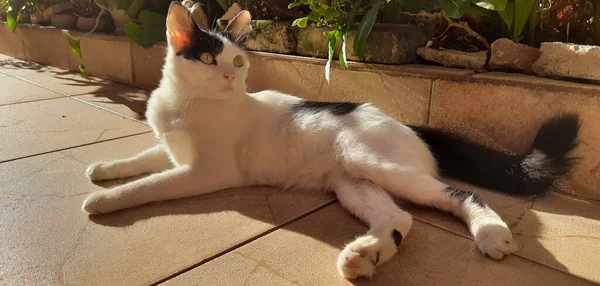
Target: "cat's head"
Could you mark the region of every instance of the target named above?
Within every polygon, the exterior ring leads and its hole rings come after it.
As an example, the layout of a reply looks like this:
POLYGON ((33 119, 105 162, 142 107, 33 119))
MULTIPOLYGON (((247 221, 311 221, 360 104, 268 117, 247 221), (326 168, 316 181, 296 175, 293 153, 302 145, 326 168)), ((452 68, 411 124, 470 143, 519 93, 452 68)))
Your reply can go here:
POLYGON ((222 33, 212 31, 205 27, 199 27, 194 21, 190 12, 185 6, 174 2, 170 6, 167 18, 167 35, 169 48, 165 70, 181 85, 202 90, 202 96, 217 99, 224 99, 236 94, 245 92, 246 88, 245 82, 249 66, 249 60, 244 50, 237 45, 245 36, 250 29, 250 15, 248 11, 242 11, 233 19, 222 33))

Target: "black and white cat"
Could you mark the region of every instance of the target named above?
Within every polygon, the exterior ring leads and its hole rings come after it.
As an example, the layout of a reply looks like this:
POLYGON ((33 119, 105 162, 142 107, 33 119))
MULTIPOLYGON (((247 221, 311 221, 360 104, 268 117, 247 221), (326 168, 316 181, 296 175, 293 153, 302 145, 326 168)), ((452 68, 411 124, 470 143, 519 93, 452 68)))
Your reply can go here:
POLYGON ((185 7, 173 2, 167 18, 168 50, 160 85, 152 94, 148 105, 147 118, 160 144, 131 158, 93 164, 86 171, 91 180, 104 180, 153 173, 147 177, 107 190, 92 193, 84 200, 83 209, 90 214, 106 213, 148 203, 199 195, 234 187, 254 185, 272 185, 284 188, 324 189, 333 190, 343 206, 370 226, 369 231, 346 246, 339 256, 337 267, 343 277, 372 276, 376 267, 391 259, 400 243, 411 229, 412 217, 394 203, 392 196, 450 212, 466 221, 480 251, 496 260, 517 250, 517 246, 508 227, 496 213, 477 198, 473 192, 456 189, 440 181, 438 175, 446 175, 481 186, 512 194, 531 195, 543 193, 557 177, 565 173, 571 162, 564 155, 574 148, 579 125, 577 116, 570 115, 553 118, 541 126, 530 153, 524 156, 507 155, 470 142, 453 135, 426 128, 406 126, 389 117, 370 104, 312 102, 275 91, 265 91, 247 94, 245 82, 249 66, 247 54, 236 45, 250 28, 250 14, 244 10, 234 18, 224 33, 217 33, 196 25, 185 7))

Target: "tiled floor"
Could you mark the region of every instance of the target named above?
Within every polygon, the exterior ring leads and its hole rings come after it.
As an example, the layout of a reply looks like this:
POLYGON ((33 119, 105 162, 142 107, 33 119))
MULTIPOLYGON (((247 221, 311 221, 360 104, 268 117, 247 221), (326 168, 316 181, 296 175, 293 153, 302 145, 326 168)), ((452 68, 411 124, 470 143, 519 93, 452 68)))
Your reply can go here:
POLYGON ((87 217, 80 209, 83 198, 89 193, 121 182, 94 185, 84 175, 85 166, 96 161, 129 156, 155 144, 150 129, 144 122, 143 114, 147 92, 101 80, 85 81, 81 77, 52 68, 0 56, 0 285, 144 285, 162 283, 173 285, 330 285, 347 284, 400 285, 584 285, 600 283, 600 205, 554 194, 541 199, 523 200, 506 197, 482 190, 480 194, 510 225, 521 248, 517 254, 500 261, 493 261, 482 256, 475 248, 465 226, 449 215, 408 205, 416 220, 412 232, 405 240, 398 255, 380 269, 372 280, 348 281, 340 278, 335 267, 337 256, 344 243, 365 232, 366 227, 342 209, 332 196, 319 192, 283 191, 271 188, 249 188, 224 191, 198 197, 148 205, 107 215, 87 217))

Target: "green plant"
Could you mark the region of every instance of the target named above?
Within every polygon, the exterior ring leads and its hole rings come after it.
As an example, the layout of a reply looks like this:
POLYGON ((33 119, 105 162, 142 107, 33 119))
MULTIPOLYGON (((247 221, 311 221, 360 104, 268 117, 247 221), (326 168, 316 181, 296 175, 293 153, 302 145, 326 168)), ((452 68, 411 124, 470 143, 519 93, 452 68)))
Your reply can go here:
POLYGON ((487 16, 491 16, 495 11, 507 26, 511 34, 511 39, 515 41, 519 41, 524 28, 531 15, 535 15, 537 0, 439 0, 438 5, 448 17, 455 19, 460 19, 464 14, 469 13, 477 14, 487 16))
POLYGON ((6 18, 8 27, 11 32, 14 32, 20 19, 22 12, 27 6, 31 4, 24 0, 5 0, 2 6, 5 10, 6 14, 6 18))
MULTIPOLYGON (((121 25, 124 27, 126 37, 135 43, 145 48, 150 48, 157 42, 165 39, 166 29, 166 17, 159 13, 145 10, 141 10, 144 0, 94 0, 94 3, 101 9, 96 18, 96 23, 93 29, 86 33, 82 38, 87 37, 95 32, 103 15, 108 12, 114 20, 116 24, 121 25), (140 28, 140 22, 144 28, 140 28)), ((71 50, 78 58, 80 62, 79 69, 82 74, 87 77, 80 43, 81 39, 74 38, 68 31, 63 31, 66 37, 71 50)))
POLYGON ((349 33, 355 23, 355 19, 362 16, 362 19, 357 29, 354 44, 354 53, 359 56, 364 54, 368 37, 380 11, 385 5, 391 2, 401 3, 404 0, 373 0, 371 3, 364 5, 362 0, 357 0, 353 1, 349 0, 296 0, 288 5, 289 9, 304 5, 309 7, 311 11, 306 17, 302 17, 295 20, 291 25, 304 28, 308 25, 309 21, 316 23, 317 26, 323 26, 330 27, 333 29, 324 33, 328 40, 328 60, 325 69, 325 76, 328 81, 330 80, 330 68, 334 53, 337 41, 341 40, 341 46, 338 59, 340 64, 344 67, 348 68, 346 52, 346 44, 349 33))

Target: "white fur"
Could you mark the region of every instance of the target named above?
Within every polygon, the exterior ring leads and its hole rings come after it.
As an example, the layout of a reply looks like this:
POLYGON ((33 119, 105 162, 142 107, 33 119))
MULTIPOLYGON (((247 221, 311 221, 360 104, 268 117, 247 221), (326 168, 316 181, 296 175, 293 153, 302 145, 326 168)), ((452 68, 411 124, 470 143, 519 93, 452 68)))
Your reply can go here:
POLYGON ((481 251, 497 259, 516 250, 511 233, 497 214, 487 207, 480 207, 470 198, 461 203, 444 191, 448 186, 438 180, 435 160, 427 147, 411 129, 397 122, 369 104, 362 105, 348 115, 338 116, 327 112, 291 114, 292 107, 303 99, 275 91, 264 91, 247 95, 245 81, 249 66, 248 58, 242 50, 227 42, 221 54, 216 58, 218 65, 208 65, 178 57, 170 46, 160 85, 152 94, 148 106, 147 118, 160 144, 130 159, 94 164, 86 172, 92 180, 100 180, 132 176, 147 173, 154 173, 144 178, 110 189, 90 194, 83 204, 83 209, 90 214, 106 213, 147 203, 199 195, 228 188, 261 184, 280 186, 284 188, 329 189, 334 191, 345 208, 370 225, 369 232, 346 246, 338 260, 338 269, 343 277, 372 276, 376 267, 391 259, 398 250, 391 235, 395 229, 405 238, 411 228, 412 217, 395 204, 390 194, 421 204, 437 207, 463 218, 469 226, 481 251), (233 58, 238 55, 244 56, 244 67, 233 67, 233 58), (233 90, 228 90, 224 74, 234 75, 233 90))

